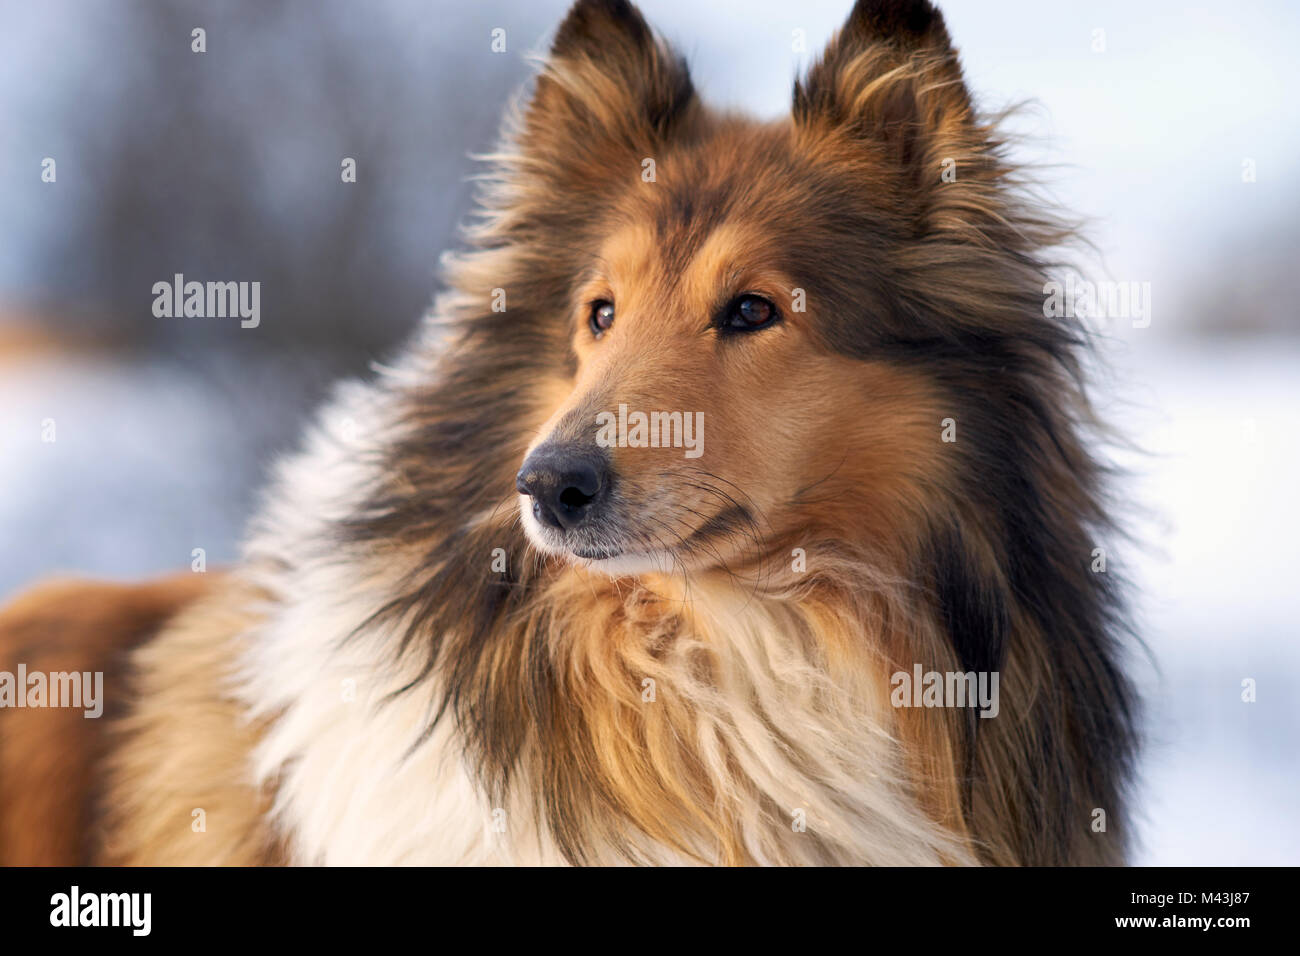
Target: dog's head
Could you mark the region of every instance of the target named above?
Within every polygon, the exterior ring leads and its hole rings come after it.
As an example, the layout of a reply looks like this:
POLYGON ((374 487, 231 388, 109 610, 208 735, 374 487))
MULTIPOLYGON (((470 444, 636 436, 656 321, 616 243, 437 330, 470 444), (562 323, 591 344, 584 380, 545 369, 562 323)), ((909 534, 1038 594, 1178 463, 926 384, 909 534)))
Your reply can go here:
MULTIPOLYGON (((529 444, 516 478, 522 521, 535 547, 618 575, 681 566, 732 565, 765 548, 823 536, 867 542, 906 539, 939 498, 960 495, 959 470, 996 451, 984 433, 973 457, 957 451, 968 425, 983 433, 999 415, 979 398, 1029 350, 1057 348, 1052 329, 1028 323, 1042 289, 1030 252, 1041 240, 1032 222, 1012 213, 993 136, 975 115, 941 16, 926 0, 863 0, 795 91, 790 116, 771 123, 712 113, 699 102, 684 62, 654 37, 635 7, 620 0, 581 0, 563 23, 521 125, 518 163, 528 184, 500 225, 503 234, 539 250, 530 280, 553 291, 569 359, 563 374, 544 385, 544 424, 529 444)), ((762 57, 737 69, 764 69, 762 57)))

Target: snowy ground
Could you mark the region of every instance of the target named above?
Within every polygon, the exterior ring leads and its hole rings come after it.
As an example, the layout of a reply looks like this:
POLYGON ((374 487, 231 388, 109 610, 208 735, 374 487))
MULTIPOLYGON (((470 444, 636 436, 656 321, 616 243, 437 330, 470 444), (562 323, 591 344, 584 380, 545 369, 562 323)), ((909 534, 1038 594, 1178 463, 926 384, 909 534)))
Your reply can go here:
POLYGON ((1296 424, 1300 419, 1300 345, 1293 343, 1247 347, 1228 344, 1188 351, 1163 345, 1129 355, 1127 366, 1135 408, 1114 418, 1137 437, 1150 454, 1129 464, 1142 474, 1137 499, 1158 513, 1147 523, 1146 538, 1164 552, 1147 555, 1137 570, 1147 639, 1159 672, 1147 684, 1150 741, 1144 762, 1145 847, 1137 862, 1156 864, 1300 864, 1300 822, 1295 811, 1300 774, 1300 594, 1300 510, 1296 424), (1242 702, 1242 680, 1255 680, 1257 701, 1242 702))
MULTIPOLYGON (((1116 359, 1120 386, 1108 392, 1107 412, 1149 452, 1126 462, 1139 476, 1129 499, 1156 511, 1144 533, 1153 546, 1131 569, 1139 584, 1145 633, 1156 667, 1140 669, 1148 702, 1150 742, 1143 763, 1141 864, 1300 864, 1300 824, 1294 806, 1300 767, 1300 652, 1295 639, 1299 606, 1294 578, 1300 562, 1296 424, 1300 418, 1300 344, 1189 348, 1161 342, 1134 347, 1116 359), (1256 681, 1258 702, 1242 703, 1242 680, 1256 681)), ((131 576, 188 566, 192 548, 203 547, 211 564, 230 559, 268 461, 291 441, 303 408, 324 384, 310 375, 304 382, 276 367, 197 375, 177 364, 97 362, 62 358, 0 365, 0 598, 52 571, 131 576), (46 419, 54 420, 56 441, 41 441, 46 419)))

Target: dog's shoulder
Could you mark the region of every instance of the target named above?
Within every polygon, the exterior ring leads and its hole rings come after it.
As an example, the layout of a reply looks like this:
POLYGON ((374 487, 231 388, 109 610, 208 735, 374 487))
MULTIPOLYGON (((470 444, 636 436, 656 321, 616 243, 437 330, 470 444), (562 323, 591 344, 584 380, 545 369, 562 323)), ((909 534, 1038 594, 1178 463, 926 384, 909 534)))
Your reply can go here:
POLYGON ((183 574, 135 585, 75 579, 56 579, 41 583, 0 606, 0 672, 10 684, 0 712, 0 864, 85 864, 90 855, 96 768, 106 749, 108 725, 125 708, 128 659, 131 651, 155 636, 171 618, 215 586, 219 575, 183 574), (95 694, 100 714, 88 718, 89 707, 53 706, 51 676, 75 674, 79 695, 95 694))

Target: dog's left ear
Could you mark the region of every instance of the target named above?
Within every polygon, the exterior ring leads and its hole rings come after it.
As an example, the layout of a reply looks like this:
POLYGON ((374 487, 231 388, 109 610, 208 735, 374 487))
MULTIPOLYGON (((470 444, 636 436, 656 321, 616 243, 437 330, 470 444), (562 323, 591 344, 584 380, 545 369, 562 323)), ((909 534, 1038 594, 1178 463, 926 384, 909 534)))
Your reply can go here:
POLYGON ((975 126, 971 101, 941 13, 928 0, 858 0, 849 18, 803 81, 795 84, 793 112, 796 123, 807 126, 823 125, 841 129, 881 147, 886 158, 898 163, 915 176, 940 175, 937 166, 948 144, 968 143, 975 126))
POLYGON ((639 174, 639 162, 672 134, 698 103, 685 61, 655 36, 636 7, 625 0, 577 0, 558 30, 550 53, 524 117, 522 145, 532 159, 545 162, 553 172, 564 171, 592 183, 622 165, 625 175, 639 174))

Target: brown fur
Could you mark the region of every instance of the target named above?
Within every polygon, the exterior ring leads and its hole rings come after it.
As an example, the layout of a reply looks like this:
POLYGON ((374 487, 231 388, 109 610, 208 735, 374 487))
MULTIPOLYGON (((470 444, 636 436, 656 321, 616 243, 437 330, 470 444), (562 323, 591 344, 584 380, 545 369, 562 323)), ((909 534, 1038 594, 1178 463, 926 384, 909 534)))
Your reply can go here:
MULTIPOLYGON (((697 99, 685 66, 622 0, 580 0, 564 23, 487 196, 472 250, 452 263, 438 314, 446 342, 385 393, 397 425, 385 437, 373 486, 315 542, 356 574, 371 633, 392 633, 391 660, 422 664, 402 693, 430 696, 434 723, 452 721, 490 806, 527 793, 543 828, 567 861, 655 860, 657 850, 712 863, 874 861, 900 843, 880 809, 821 788, 838 774, 868 773, 924 810, 939 861, 1008 864, 1120 863, 1128 840, 1123 794, 1135 746, 1132 696, 1119 665, 1126 610, 1113 576, 1089 573, 1090 549, 1112 532, 1081 369, 1082 331, 1041 314, 1048 254, 1069 232, 1019 197, 995 127, 975 113, 941 17, 923 0, 863 0, 795 93, 791 118, 767 124, 712 113, 697 99), (696 462, 655 449, 619 448, 612 453, 626 533, 638 547, 672 552, 674 572, 615 580, 533 550, 516 522, 513 477, 527 450, 551 439, 590 441, 595 413, 617 407, 704 412, 708 458, 696 462), (933 671, 1000 671, 1002 714, 985 722, 969 711, 889 708, 888 675, 916 664, 933 671), (712 321, 728 301, 750 291, 777 303, 783 322, 741 339, 723 339, 712 321), (596 340, 585 323, 594 299, 617 302, 616 325, 596 340), (509 557, 505 575, 485 575, 483 557, 502 547, 509 557), (787 814, 809 801, 809 832, 792 835, 787 814), (859 764, 872 732, 887 739, 869 772, 859 764), (489 309, 495 288, 509 290, 508 312, 489 309), (1107 810, 1109 831, 1091 832, 1093 808, 1107 810), (942 420, 957 420, 958 442, 940 441, 942 420), (640 696, 646 677, 661 689, 652 708, 640 696), (792 549, 807 551, 807 572, 790 568, 792 549), (957 181, 939 180, 945 158, 956 160, 957 181), (644 158, 655 159, 656 181, 641 180, 644 158)), ((108 861, 255 863, 292 853, 265 825, 271 793, 250 783, 248 753, 260 733, 231 701, 232 662, 267 596, 234 581, 190 608, 137 656, 136 698, 110 762, 108 861), (192 833, 190 812, 207 810, 208 833, 192 833)))
POLYGON ((257 619, 247 609, 257 603, 260 595, 232 577, 178 614, 160 636, 136 653, 131 711, 117 724, 118 744, 107 759, 103 800, 106 826, 96 862, 119 865, 256 865, 282 862, 283 850, 265 820, 271 797, 253 784, 247 760, 259 730, 244 717, 231 691, 236 678, 233 670, 241 640, 257 619), (203 811, 202 829, 194 811, 203 811))
MULTIPOLYGON (((457 260, 442 316, 450 341, 428 385, 405 390, 406 433, 388 449, 387 481, 345 527, 360 548, 400 541, 422 557, 406 586, 375 617, 404 624, 406 647, 423 647, 492 794, 523 782, 548 794, 547 821, 572 860, 606 839, 636 855, 620 834, 690 829, 727 859, 737 839, 727 820, 691 821, 689 804, 711 807, 717 794, 674 792, 699 757, 694 738, 648 725, 661 712, 629 709, 612 681, 574 687, 575 674, 617 672, 600 637, 623 629, 626 585, 565 580, 577 572, 533 558, 500 496, 528 449, 550 439, 589 440, 596 412, 617 407, 703 410, 709 426, 708 470, 657 451, 621 447, 613 454, 622 503, 634 522, 649 501, 669 509, 633 531, 641 545, 671 548, 699 585, 728 579, 816 620, 856 619, 839 639, 833 626, 809 636, 860 677, 920 663, 927 669, 1001 671, 1004 716, 897 712, 916 788, 935 819, 973 838, 980 859, 996 863, 1118 862, 1125 851, 1123 788, 1134 747, 1133 702, 1118 662, 1124 610, 1114 575, 1089 572, 1090 549, 1111 535, 1099 466, 1084 443, 1096 427, 1081 380, 1082 329, 1042 315, 1048 254, 1070 231, 1021 199, 995 127, 975 114, 941 18, 926 2, 862 2, 796 93, 792 120, 764 125, 708 112, 696 97, 683 63, 655 38, 628 3, 580 2, 562 28, 488 200, 477 252, 457 260), (784 310, 784 323, 742 341, 719 343, 707 323, 724 302, 743 291, 760 291, 784 310), (509 542, 510 586, 483 580, 474 557, 509 542), (616 325, 596 342, 584 325, 592 300, 617 301, 616 325), (794 545, 816 556, 813 580, 795 584, 780 574, 794 545), (605 743, 623 725, 626 754, 643 754, 636 775, 610 758, 605 743), (605 596, 574 622, 561 596, 585 587, 605 596), (508 312, 487 311, 494 287, 510 290, 508 312), (522 687, 527 707, 494 694, 497 687, 522 687), (940 443, 941 422, 958 421, 958 443, 940 443), (1108 812, 1109 832, 1091 831, 1094 807, 1108 812), (807 313, 792 310, 792 289, 808 291, 807 313), (560 640, 559 619, 591 641, 560 640), (956 161, 956 182, 940 180, 945 158, 956 161), (648 748, 656 733, 683 752, 648 748), (655 182, 641 179, 644 158, 655 160, 655 182), (679 768, 669 781, 655 767, 679 768)), ((613 642, 628 681, 646 640, 691 633, 690 613, 661 615, 635 639, 613 642)))
POLYGON ((106 749, 106 736, 114 718, 122 713, 127 697, 124 661, 129 650, 155 634, 166 620, 211 588, 216 575, 183 574, 150 584, 124 585, 83 581, 51 581, 24 594, 0 610, 0 670, 12 672, 23 662, 30 672, 104 671, 105 714, 97 719, 85 719, 82 710, 61 708, 0 710, 0 865, 80 865, 91 860, 94 840, 94 801, 100 781, 96 767, 106 749))

